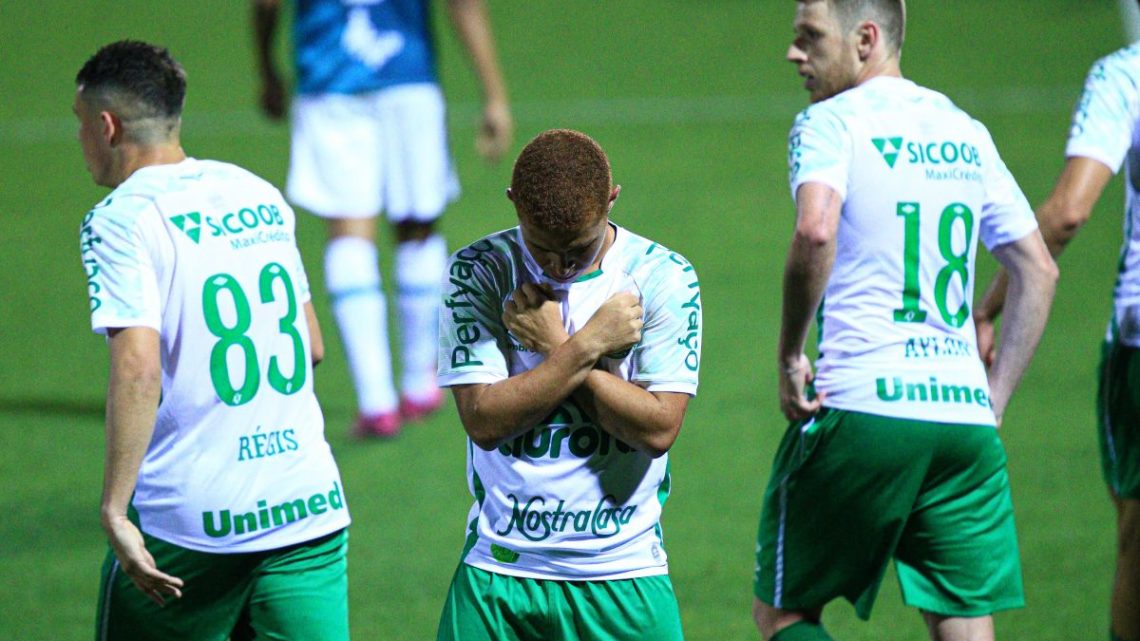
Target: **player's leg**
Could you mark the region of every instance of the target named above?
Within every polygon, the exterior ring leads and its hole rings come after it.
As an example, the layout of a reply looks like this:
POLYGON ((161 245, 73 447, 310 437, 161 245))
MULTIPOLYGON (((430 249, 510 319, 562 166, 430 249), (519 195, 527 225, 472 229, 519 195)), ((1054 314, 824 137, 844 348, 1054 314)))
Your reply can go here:
POLYGON ((922 612, 931 637, 935 641, 994 641, 994 630, 992 616, 972 617, 948 617, 927 612, 922 612))
POLYGON ((103 567, 99 597, 95 641, 226 641, 236 623, 251 587, 250 574, 253 566, 246 555, 207 554, 179 547, 143 534, 147 548, 154 558, 158 568, 184 579, 183 596, 178 599, 168 598, 165 606, 159 606, 143 595, 121 569, 113 553, 109 551, 103 567))
POLYGON ((926 423, 917 425, 915 431, 931 441, 929 471, 896 551, 896 565, 905 603, 921 610, 934 641, 988 641, 993 639, 992 612, 1024 606, 1019 555, 1004 451, 994 427, 926 423))
POLYGON ((384 195, 389 217, 395 225, 397 240, 395 260, 396 300, 401 330, 401 415, 410 420, 421 418, 441 405, 444 397, 436 384, 438 341, 438 312, 442 294, 442 282, 448 254, 446 243, 434 224, 448 203, 458 195, 458 187, 447 143, 445 107, 439 87, 430 83, 397 87, 384 92, 380 109, 386 132, 384 149, 386 170, 384 195))
POLYGON ((667 575, 606 581, 544 581, 551 599, 553 614, 552 629, 549 638, 557 638, 566 641, 641 641, 647 639, 658 641, 683 641, 684 636, 676 596, 670 579, 667 575))
POLYGON ((437 633, 437 641, 539 641, 548 638, 548 601, 540 581, 508 576, 481 570, 461 563, 454 576, 442 610, 437 633))
POLYGON ((1117 510, 1117 556, 1110 607, 1110 630, 1113 641, 1140 641, 1140 353, 1137 349, 1106 341, 1102 353, 1098 397, 1098 432, 1103 474, 1117 510))
POLYGON ((762 601, 758 598, 754 598, 753 607, 753 618, 763 641, 831 641, 832 639, 821 625, 822 607, 809 611, 793 611, 776 608, 762 601))
POLYGON ((1140 499, 1116 499, 1118 513, 1117 560, 1111 602, 1111 633, 1113 641, 1140 641, 1140 499))
POLYGON ((347 560, 347 532, 342 530, 309 542, 265 553, 255 573, 254 585, 240 626, 234 632, 232 641, 260 640, 281 641, 349 641, 347 560))
POLYGON ((325 282, 357 395, 359 417, 356 430, 362 435, 393 436, 398 430, 397 398, 393 380, 387 325, 387 303, 382 289, 376 244, 376 219, 382 206, 381 178, 384 169, 375 114, 376 95, 300 97, 294 102, 291 158, 287 189, 290 200, 327 220, 328 236, 324 259, 325 282))
POLYGON ((401 363, 402 367, 400 409, 402 418, 409 420, 421 419, 442 406, 444 396, 436 382, 439 322, 438 318, 440 301, 442 297, 442 279, 447 259, 447 249, 445 239, 435 231, 432 222, 405 221, 397 225, 397 243, 395 261, 397 303, 401 325, 401 363))
POLYGON ((899 431, 909 429, 904 421, 826 408, 812 420, 790 426, 778 450, 765 496, 759 528, 754 594, 760 603, 754 607, 754 619, 765 639, 827 639, 818 619, 824 605, 840 596, 853 603, 860 618, 868 618, 886 568, 923 478, 921 439, 899 437, 899 431))

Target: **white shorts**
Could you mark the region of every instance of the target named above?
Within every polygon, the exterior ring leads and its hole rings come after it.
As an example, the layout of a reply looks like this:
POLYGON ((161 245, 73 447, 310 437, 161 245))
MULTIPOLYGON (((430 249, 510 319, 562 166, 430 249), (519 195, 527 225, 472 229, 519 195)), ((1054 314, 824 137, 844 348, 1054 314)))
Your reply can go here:
POLYGON ((291 159, 286 192, 292 203, 325 218, 369 218, 386 211, 389 221, 432 221, 439 217, 446 205, 459 195, 459 187, 448 149, 444 101, 439 85, 427 83, 399 86, 374 92, 353 95, 337 94, 299 95, 293 100, 291 159))

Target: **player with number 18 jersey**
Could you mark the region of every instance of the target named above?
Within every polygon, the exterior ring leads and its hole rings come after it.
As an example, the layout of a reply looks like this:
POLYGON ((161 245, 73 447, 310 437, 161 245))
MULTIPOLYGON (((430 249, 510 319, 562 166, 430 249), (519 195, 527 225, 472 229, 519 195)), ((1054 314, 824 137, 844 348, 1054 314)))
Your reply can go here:
POLYGON ((994 425, 986 373, 978 357, 971 308, 973 298, 977 239, 990 249, 1019 239, 1037 229, 1032 209, 999 156, 987 130, 941 94, 901 78, 877 77, 807 109, 798 116, 789 139, 791 193, 807 182, 824 183, 844 199, 835 260, 819 316, 821 333, 816 387, 828 407, 892 417, 956 423, 994 425))

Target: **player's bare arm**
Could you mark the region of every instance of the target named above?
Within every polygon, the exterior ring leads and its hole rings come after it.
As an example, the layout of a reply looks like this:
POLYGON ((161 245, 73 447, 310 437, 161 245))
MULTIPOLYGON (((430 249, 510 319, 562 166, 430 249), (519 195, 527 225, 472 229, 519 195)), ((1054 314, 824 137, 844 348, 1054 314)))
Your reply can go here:
MULTIPOLYGON (((682 393, 650 392, 631 382, 599 369, 592 369, 581 386, 574 390, 573 395, 578 404, 602 429, 629 445, 655 458, 667 453, 679 433, 690 396, 682 393)), ((504 316, 505 325, 520 342, 530 349, 546 354, 570 338, 563 327, 559 303, 551 299, 549 288, 526 283, 515 292, 504 316)), ((610 318, 626 323, 621 329, 640 328, 641 308, 633 294, 618 294, 608 302, 623 312, 610 318)), ((591 323, 605 319, 596 314, 591 323)))
POLYGON ((804 351, 810 327, 823 295, 835 258, 837 234, 843 202, 837 191, 821 183, 806 183, 799 187, 796 196, 797 215, 796 226, 786 260, 783 293, 783 309, 778 351, 780 409, 789 420, 802 420, 820 410, 823 396, 808 400, 805 390, 813 378, 812 366, 804 351))
MULTIPOLYGON (((641 309, 633 295, 619 294, 602 306, 582 329, 550 351, 543 362, 533 369, 492 384, 472 384, 452 387, 460 417, 468 435, 479 447, 489 450, 535 426, 583 383, 596 362, 605 354, 626 349, 640 339, 641 309)), ((516 308, 520 298, 513 298, 516 308)))
POLYGON ((992 408, 999 423, 1010 398, 1025 371, 1043 333, 1058 277, 1058 270, 1040 233, 1034 232, 1017 241, 995 248, 993 254, 1007 271, 1009 279, 1003 337, 989 374, 992 408))
MULTIPOLYGON (((1112 176, 1112 169, 1098 161, 1086 157, 1074 156, 1068 158, 1053 190, 1045 202, 1038 208, 1037 216, 1042 236, 1052 256, 1058 257, 1091 216, 1092 209, 1112 176)), ((1005 304, 1008 285, 1008 274, 1004 269, 1000 269, 988 287, 981 301, 975 308, 974 317, 978 338, 979 353, 988 367, 992 365, 996 354, 996 338, 994 324, 1005 304)))
POLYGON ((309 330, 311 346, 311 360, 314 367, 324 360, 324 347, 323 338, 317 317, 311 301, 304 303, 305 319, 309 330))
POLYGON ((510 148, 513 136, 513 123, 504 79, 498 61, 485 0, 448 0, 448 12, 452 23, 467 52, 481 85, 484 103, 482 118, 476 140, 477 151, 484 158, 493 162, 498 161, 510 148))
POLYGON ((167 596, 181 597, 182 580, 159 571, 144 545, 141 533, 127 518, 127 511, 142 461, 151 438, 161 391, 161 370, 158 332, 150 328, 133 327, 109 331, 110 355, 110 373, 107 398, 106 445, 101 521, 111 546, 123 570, 140 590, 159 605, 163 605, 167 596))

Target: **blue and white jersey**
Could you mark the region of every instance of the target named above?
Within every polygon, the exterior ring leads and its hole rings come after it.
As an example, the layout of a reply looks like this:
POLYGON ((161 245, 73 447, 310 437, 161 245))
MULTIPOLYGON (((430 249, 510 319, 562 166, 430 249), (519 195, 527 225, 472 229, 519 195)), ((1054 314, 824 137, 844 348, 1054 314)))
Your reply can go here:
POLYGON ((1090 71, 1073 116, 1066 152, 1066 157, 1086 157, 1104 164, 1115 173, 1124 165, 1126 172, 1124 239, 1114 295, 1115 302, 1114 319, 1109 328, 1109 336, 1131 346, 1140 347, 1140 129, 1137 125, 1140 120, 1140 42, 1097 61, 1090 71))
POLYGON ((834 189, 843 200, 835 260, 819 315, 821 339, 816 388, 827 395, 826 406, 887 416, 959 423, 994 425, 986 373, 977 353, 975 330, 971 312, 979 240, 991 249, 1020 239, 1037 230, 1033 211, 1000 157, 986 128, 954 105, 946 96, 900 78, 878 77, 810 107, 797 116, 789 141, 790 180, 793 196, 804 183, 821 183, 834 189))
MULTIPOLYGON (((470 511, 468 545, 463 562, 496 573, 539 579, 605 580, 667 574, 667 558, 658 521, 670 489, 669 454, 654 459, 615 438, 595 423, 571 397, 532 429, 489 452, 468 444, 468 482, 475 500, 470 511)), ((603 303, 618 292, 640 293, 644 310, 642 338, 629 352, 605 357, 596 366, 652 392, 697 394, 703 312, 699 282, 692 265, 682 255, 615 225, 616 235, 598 270, 555 288, 567 332, 571 335, 584 326, 603 303)), ((543 361, 543 355, 527 350, 502 324, 503 303, 524 282, 544 282, 543 272, 528 252, 518 227, 492 234, 453 254, 445 280, 446 295, 440 315, 439 381, 441 385, 491 384, 533 369, 543 361)))
POLYGON ((407 83, 436 82, 435 57, 430 28, 429 4, 424 0, 297 0, 293 38, 298 94, 336 93, 341 94, 361 93, 407 83))

